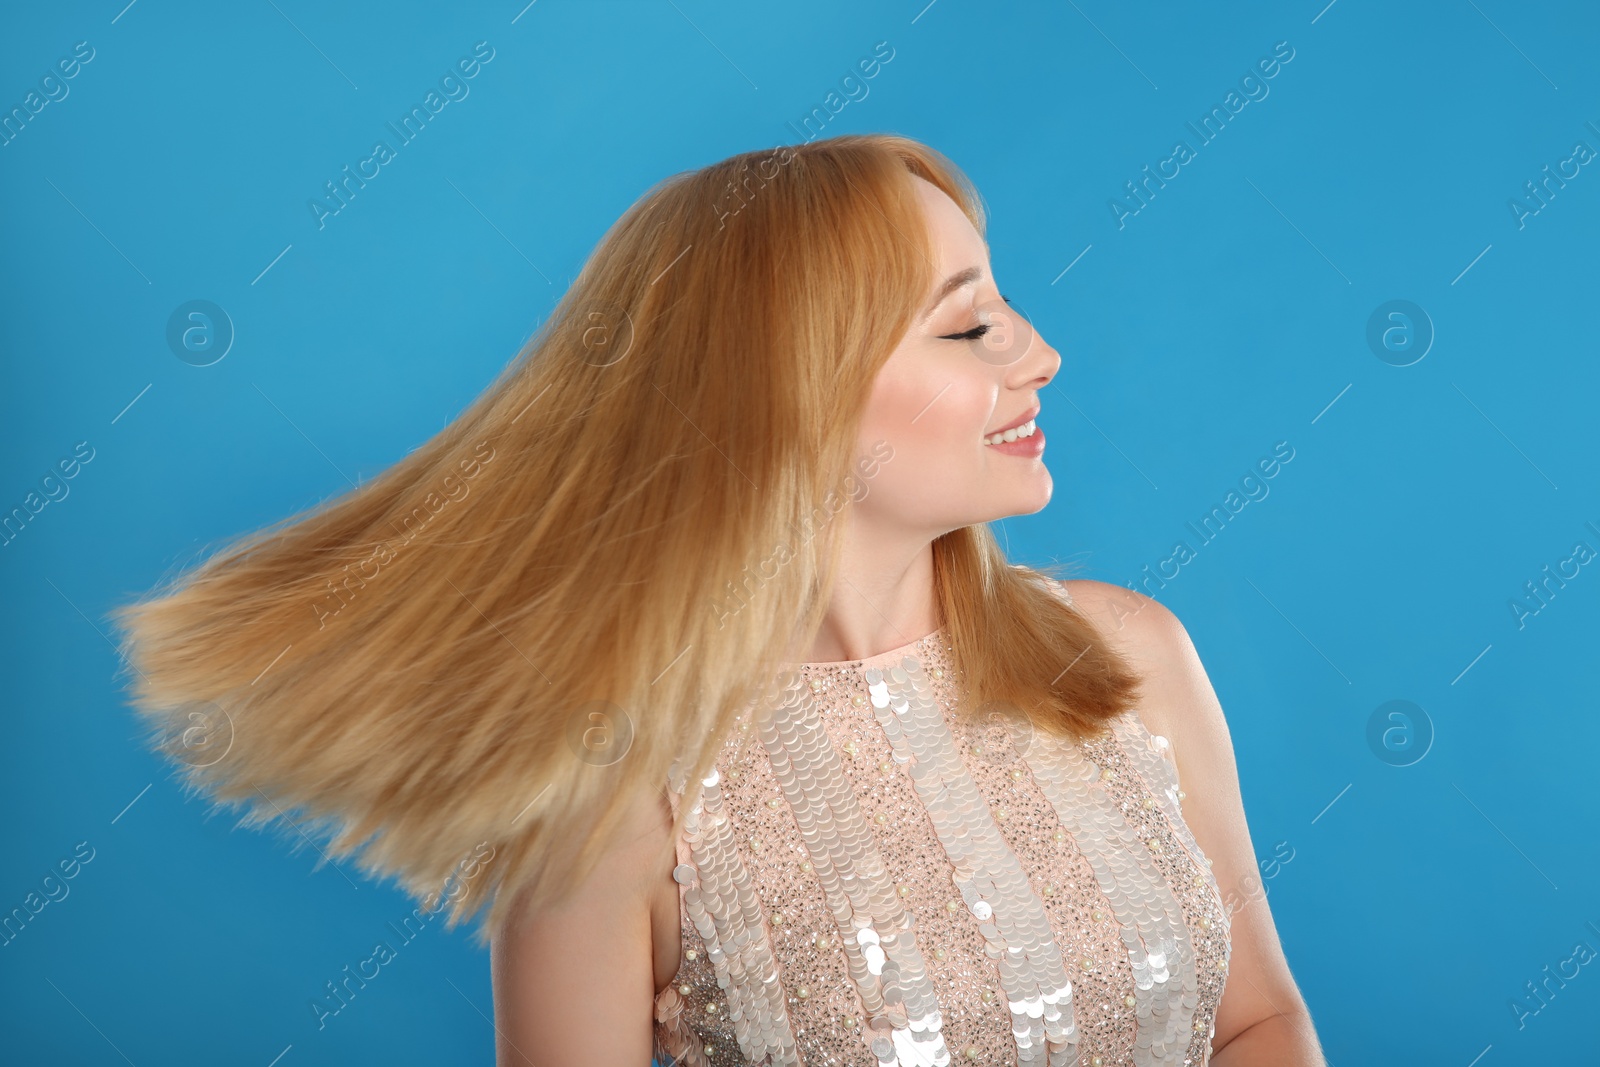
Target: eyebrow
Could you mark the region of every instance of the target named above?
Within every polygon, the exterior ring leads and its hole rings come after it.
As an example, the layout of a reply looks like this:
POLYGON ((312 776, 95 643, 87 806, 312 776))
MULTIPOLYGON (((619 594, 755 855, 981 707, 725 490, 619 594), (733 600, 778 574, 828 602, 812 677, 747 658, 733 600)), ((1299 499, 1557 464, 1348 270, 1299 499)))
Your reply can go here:
POLYGON ((924 311, 920 321, 925 322, 945 299, 955 290, 974 283, 983 276, 982 268, 974 266, 960 271, 946 279, 924 311))

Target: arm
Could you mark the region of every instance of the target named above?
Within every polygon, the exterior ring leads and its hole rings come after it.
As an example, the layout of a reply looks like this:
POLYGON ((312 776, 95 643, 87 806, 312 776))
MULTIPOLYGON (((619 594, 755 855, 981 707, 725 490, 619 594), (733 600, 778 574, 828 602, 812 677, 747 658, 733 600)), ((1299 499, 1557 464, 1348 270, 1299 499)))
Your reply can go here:
POLYGON ((496 1033, 496 1062, 499 1067, 641 1067, 651 1062, 656 963, 652 934, 652 904, 664 879, 671 886, 670 863, 657 865, 672 825, 664 793, 629 814, 626 829, 592 872, 558 908, 518 915, 490 948, 496 1033))
POLYGON ((1160 603, 1134 591, 1106 583, 1079 580, 1066 583, 1075 600, 1118 651, 1124 652, 1145 680, 1137 714, 1149 730, 1170 740, 1184 792, 1183 818, 1211 865, 1230 915, 1231 948, 1227 978, 1215 1021, 1212 1067, 1325 1067, 1308 1009, 1290 973, 1261 884, 1243 806, 1232 743, 1224 714, 1190 637, 1177 617, 1160 603))

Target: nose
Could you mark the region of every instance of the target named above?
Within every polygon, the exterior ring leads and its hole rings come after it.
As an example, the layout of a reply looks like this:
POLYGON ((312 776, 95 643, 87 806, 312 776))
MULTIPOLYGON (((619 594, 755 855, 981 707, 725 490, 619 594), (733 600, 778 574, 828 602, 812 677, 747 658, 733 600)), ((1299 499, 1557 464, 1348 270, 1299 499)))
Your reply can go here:
POLYGON ((1050 345, 1036 328, 1018 315, 1020 330, 1026 330, 1029 334, 1020 357, 1005 368, 1006 383, 1009 388, 1018 389, 1033 388, 1038 390, 1055 377, 1062 361, 1060 353, 1050 345))
POLYGON ((1036 384, 1041 385, 1054 377, 1061 362, 1060 354, 1040 335, 1024 312, 1004 296, 979 305, 978 316, 989 329, 973 352, 983 361, 1000 370, 1010 386, 1021 386, 1037 379, 1036 384))

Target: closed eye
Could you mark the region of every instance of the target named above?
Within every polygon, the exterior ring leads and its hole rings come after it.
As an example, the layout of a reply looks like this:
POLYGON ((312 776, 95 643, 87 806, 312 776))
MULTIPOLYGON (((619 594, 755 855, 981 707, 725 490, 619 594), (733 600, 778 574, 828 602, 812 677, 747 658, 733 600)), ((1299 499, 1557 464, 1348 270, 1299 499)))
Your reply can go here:
MULTIPOLYGON (((995 327, 991 324, 984 323, 960 333, 949 335, 943 335, 940 339, 969 341, 980 339, 995 327)), ((1011 301, 1002 295, 1002 299, 1010 306, 1011 301)))
POLYGON ((988 324, 982 324, 971 329, 958 334, 944 335, 941 339, 970 341, 982 338, 992 327, 988 324))

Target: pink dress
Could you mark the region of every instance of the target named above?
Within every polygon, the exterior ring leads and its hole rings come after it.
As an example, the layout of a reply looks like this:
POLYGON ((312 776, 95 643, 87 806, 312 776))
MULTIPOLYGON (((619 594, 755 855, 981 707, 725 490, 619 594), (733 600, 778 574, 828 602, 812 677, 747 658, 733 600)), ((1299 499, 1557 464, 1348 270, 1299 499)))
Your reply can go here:
MULTIPOLYGON (((860 662, 799 665, 779 677, 784 697, 767 717, 747 711, 730 735, 677 843, 682 955, 680 971, 655 1000, 655 1057, 662 1065, 884 1067, 891 1065, 1134 1065, 1207 1063, 1230 950, 1228 918, 1208 863, 1182 819, 1176 769, 1166 739, 1149 733, 1132 711, 1112 721, 1110 737, 1076 744, 1029 728, 1013 715, 959 717, 943 630, 860 662)), ((668 794, 678 808, 690 783, 676 765, 668 794)))

